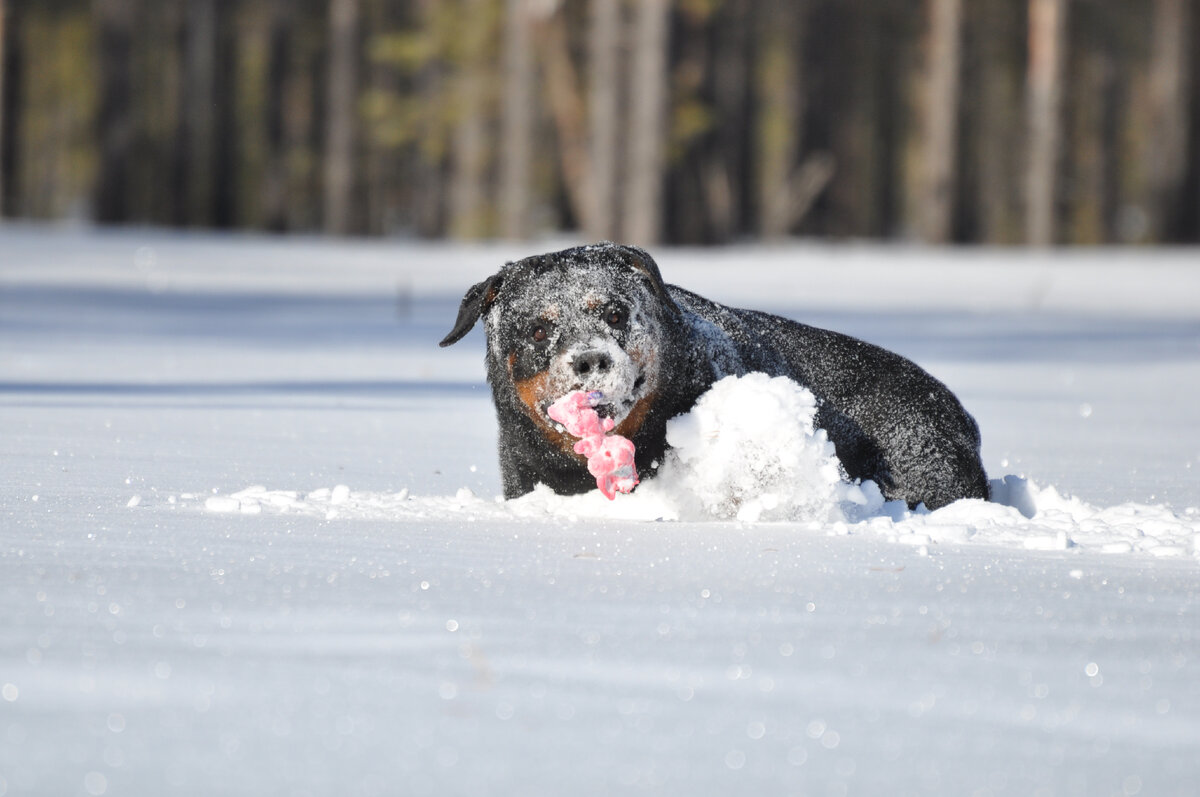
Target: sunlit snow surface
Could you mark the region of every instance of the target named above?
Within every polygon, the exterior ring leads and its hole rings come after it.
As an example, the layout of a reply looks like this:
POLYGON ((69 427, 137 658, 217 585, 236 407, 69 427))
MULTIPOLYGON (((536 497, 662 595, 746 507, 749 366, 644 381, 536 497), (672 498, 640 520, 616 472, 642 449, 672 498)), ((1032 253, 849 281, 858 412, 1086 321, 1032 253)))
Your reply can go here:
POLYGON ((502 503, 480 333, 440 351, 463 290, 505 261, 560 244, 464 248, 0 227, 0 794, 770 794, 1191 795, 1200 791, 1199 505, 1200 501, 1200 273, 1194 252, 1042 254, 805 247, 656 253, 665 278, 721 302, 773 311, 860 336, 910 356, 948 384, 980 423, 995 502, 961 502, 932 513, 910 512, 836 479, 795 386, 744 378, 673 427, 679 460, 632 495, 563 497, 541 493, 502 503), (789 459, 770 440, 793 440, 805 456, 789 459))

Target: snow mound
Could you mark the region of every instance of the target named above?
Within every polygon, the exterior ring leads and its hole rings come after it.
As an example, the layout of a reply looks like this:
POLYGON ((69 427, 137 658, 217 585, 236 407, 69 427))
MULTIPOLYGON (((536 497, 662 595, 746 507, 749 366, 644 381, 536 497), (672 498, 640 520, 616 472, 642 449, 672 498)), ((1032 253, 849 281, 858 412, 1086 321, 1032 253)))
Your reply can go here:
POLYGON ((697 518, 736 519, 748 522, 764 520, 845 520, 844 508, 877 507, 883 502, 873 484, 864 489, 850 483, 824 430, 815 428, 816 398, 810 391, 787 378, 755 373, 740 377, 727 377, 717 382, 697 403, 692 411, 669 422, 666 435, 671 448, 655 488, 678 503, 680 517, 697 518))
POLYGON ((335 519, 400 520, 425 518, 506 521, 553 518, 573 520, 787 522, 801 531, 835 534, 871 534, 925 550, 931 545, 969 543, 1048 551, 1086 550, 1104 553, 1140 553, 1158 556, 1200 555, 1200 515, 1192 508, 1179 515, 1164 506, 1129 503, 1102 509, 1014 474, 991 481, 992 500, 964 499, 935 511, 910 511, 902 501, 885 502, 874 482, 850 483, 825 432, 813 425, 818 402, 810 391, 783 377, 750 374, 722 379, 699 400, 692 411, 669 422, 666 434, 671 447, 655 478, 642 483, 635 492, 610 502, 599 490, 576 496, 557 495, 544 485, 513 501, 483 500, 465 488, 450 496, 412 496, 407 489, 395 493, 357 492, 342 484, 305 493, 255 486, 227 495, 215 495, 204 500, 205 511, 230 514, 291 513, 335 519))

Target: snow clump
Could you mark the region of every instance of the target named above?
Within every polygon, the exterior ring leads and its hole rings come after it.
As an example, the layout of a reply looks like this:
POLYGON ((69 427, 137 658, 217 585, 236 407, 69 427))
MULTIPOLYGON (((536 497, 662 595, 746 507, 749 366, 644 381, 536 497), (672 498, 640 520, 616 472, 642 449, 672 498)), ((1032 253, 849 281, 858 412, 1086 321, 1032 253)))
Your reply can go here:
POLYGON ((676 505, 682 518, 736 519, 747 522, 774 520, 836 521, 878 511, 884 501, 874 483, 851 484, 825 431, 814 426, 818 402, 812 392, 787 378, 753 373, 723 378, 704 394, 689 413, 674 418, 667 424, 667 440, 671 448, 657 478, 645 486, 676 505))

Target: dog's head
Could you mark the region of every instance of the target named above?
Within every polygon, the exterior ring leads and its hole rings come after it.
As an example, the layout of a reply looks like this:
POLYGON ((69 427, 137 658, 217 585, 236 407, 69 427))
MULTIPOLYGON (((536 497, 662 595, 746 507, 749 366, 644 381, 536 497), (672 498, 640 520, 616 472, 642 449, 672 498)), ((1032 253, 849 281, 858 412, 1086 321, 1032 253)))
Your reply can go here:
POLYGON ((655 262, 641 249, 606 242, 523 259, 506 265, 499 273, 471 287, 464 296, 454 328, 439 345, 448 346, 462 338, 483 317, 488 341, 489 378, 499 400, 502 394, 515 398, 548 438, 569 451, 569 443, 545 412, 552 402, 573 390, 600 391, 604 396, 596 411, 615 420, 617 432, 630 438, 640 427, 660 387, 663 336, 679 310, 670 297, 655 262))

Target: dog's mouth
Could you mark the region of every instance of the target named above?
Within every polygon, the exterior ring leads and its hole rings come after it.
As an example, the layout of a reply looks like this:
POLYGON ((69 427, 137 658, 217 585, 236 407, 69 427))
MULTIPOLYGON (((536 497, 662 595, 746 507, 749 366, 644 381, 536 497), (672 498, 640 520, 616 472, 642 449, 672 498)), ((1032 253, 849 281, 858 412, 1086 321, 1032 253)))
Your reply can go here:
MULTIPOLYGON (((606 396, 592 407, 599 417, 612 420, 616 423, 620 423, 624 419, 643 396, 646 379, 644 375, 638 375, 633 384, 629 395, 618 399, 606 396)), ((549 418, 548 411, 550 405, 565 395, 577 390, 588 390, 583 384, 575 384, 566 390, 562 391, 562 395, 556 395, 545 398, 539 405, 540 412, 552 424, 557 426, 556 422, 549 418)))
POLYGON ((593 408, 597 414, 602 419, 611 419, 615 424, 619 424, 629 413, 637 401, 631 399, 617 403, 611 403, 607 402, 598 404, 593 408))
MULTIPOLYGON (((609 419, 619 423, 637 401, 631 398, 620 402, 604 402, 596 404, 592 408, 599 417, 609 419)), ((548 409, 560 396, 553 398, 544 400, 540 406, 540 412, 549 419, 548 409)), ((565 395, 581 388, 573 388, 572 390, 566 391, 565 395)), ((552 419, 550 423, 556 423, 552 419)))
POLYGON ((635 381, 628 397, 618 402, 601 402, 593 408, 601 418, 610 418, 616 421, 620 421, 642 397, 642 390, 646 381, 644 375, 639 375, 635 381))

